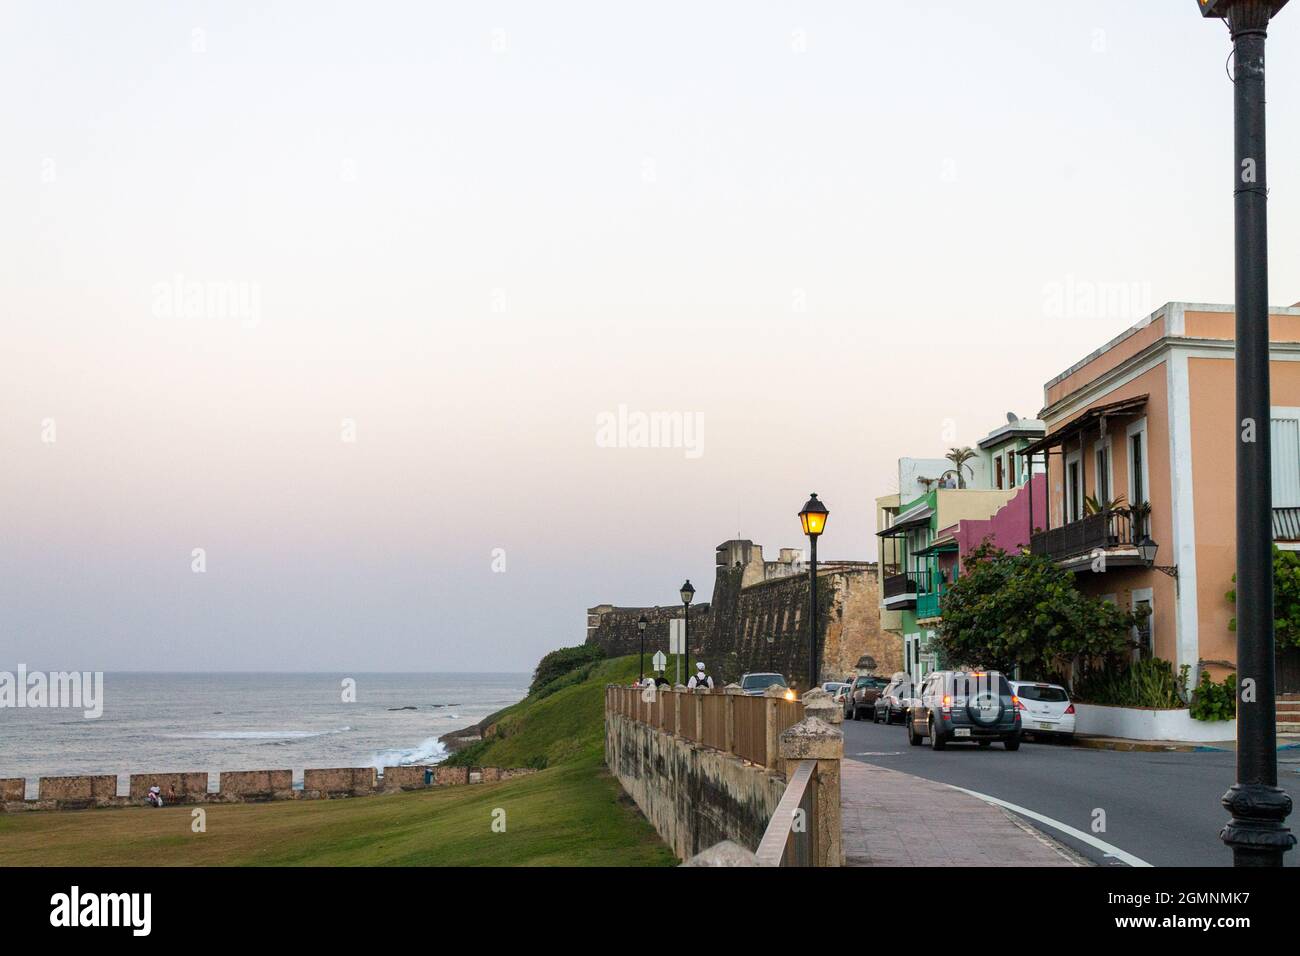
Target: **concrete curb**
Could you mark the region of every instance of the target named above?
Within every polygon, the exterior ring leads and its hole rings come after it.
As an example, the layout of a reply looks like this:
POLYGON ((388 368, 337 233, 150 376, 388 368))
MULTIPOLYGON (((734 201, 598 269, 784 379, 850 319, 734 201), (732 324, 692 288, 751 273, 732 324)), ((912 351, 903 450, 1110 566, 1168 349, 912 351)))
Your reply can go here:
MULTIPOLYGON (((1116 738, 1092 737, 1084 735, 1074 735, 1072 746, 1094 749, 1128 752, 1231 752, 1235 750, 1235 742, 1231 741, 1211 743, 1191 743, 1168 741, 1141 741, 1116 738)), ((1284 742, 1277 745, 1277 751, 1300 750, 1300 743, 1284 742)))

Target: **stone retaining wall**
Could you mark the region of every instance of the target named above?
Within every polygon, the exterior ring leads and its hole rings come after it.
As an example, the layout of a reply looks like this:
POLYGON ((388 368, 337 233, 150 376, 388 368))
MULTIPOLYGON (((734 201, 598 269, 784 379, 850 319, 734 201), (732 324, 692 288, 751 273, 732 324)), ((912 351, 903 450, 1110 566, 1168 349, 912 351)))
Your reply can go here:
POLYGON ((304 786, 301 790, 293 788, 293 771, 289 769, 221 772, 216 792, 208 792, 209 774, 205 772, 131 774, 128 795, 118 796, 118 775, 47 776, 39 778, 37 799, 25 799, 27 778, 0 778, 0 813, 33 810, 61 810, 144 805, 149 787, 159 785, 167 803, 218 803, 353 797, 420 789, 503 781, 538 772, 530 768, 409 766, 385 768, 381 777, 374 767, 356 768, 305 769, 304 786), (430 783, 425 783, 425 772, 430 770, 430 783), (167 799, 174 788, 175 800, 167 799))

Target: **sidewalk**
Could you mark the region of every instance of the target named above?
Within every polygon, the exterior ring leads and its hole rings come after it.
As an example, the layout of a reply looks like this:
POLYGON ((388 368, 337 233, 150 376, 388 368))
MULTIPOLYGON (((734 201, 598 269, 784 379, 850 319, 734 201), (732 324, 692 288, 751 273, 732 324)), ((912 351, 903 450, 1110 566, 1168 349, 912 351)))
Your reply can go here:
POLYGON ((846 758, 841 765, 841 810, 846 866, 1086 866, 1088 862, 1002 809, 940 783, 846 758))
MULTIPOLYGON (((1117 751, 1176 752, 1234 751, 1236 747, 1236 740, 1193 743, 1174 741, 1142 740, 1085 735, 1074 735, 1073 746, 1117 751)), ((1279 734, 1277 738, 1277 750, 1282 751, 1287 750, 1300 749, 1300 736, 1292 734, 1279 734)))

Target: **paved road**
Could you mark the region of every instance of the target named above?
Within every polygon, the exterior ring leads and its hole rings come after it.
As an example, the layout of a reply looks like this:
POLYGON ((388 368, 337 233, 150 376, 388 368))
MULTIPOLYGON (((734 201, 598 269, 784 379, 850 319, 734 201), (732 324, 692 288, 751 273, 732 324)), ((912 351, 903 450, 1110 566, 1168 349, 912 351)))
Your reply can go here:
MULTIPOLYGON (((943 753, 908 745, 904 727, 844 721, 845 757, 976 791, 1022 807, 1091 835, 1095 809, 1105 811, 1105 831, 1095 837, 1155 866, 1227 866, 1232 855, 1217 837, 1227 815, 1218 801, 1234 780, 1233 752, 1118 752, 1026 742, 1017 753, 1007 752, 998 744, 984 751, 972 745, 950 745, 943 753)), ((1043 822, 1026 821, 1100 865, 1123 865, 1103 850, 1080 841, 1043 822)), ((1300 809, 1300 750, 1278 751, 1280 781, 1300 809)), ((1287 853, 1286 866, 1300 866, 1300 850, 1287 853)), ((1293 813, 1289 821, 1293 832, 1300 833, 1300 814, 1293 813)))

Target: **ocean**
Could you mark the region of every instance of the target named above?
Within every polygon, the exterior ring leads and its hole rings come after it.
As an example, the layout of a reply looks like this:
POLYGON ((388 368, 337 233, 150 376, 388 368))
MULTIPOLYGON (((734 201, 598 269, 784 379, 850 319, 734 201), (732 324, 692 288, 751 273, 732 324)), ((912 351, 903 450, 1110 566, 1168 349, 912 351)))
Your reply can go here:
POLYGON ((197 771, 293 769, 296 784, 301 782, 302 769, 435 763, 449 755, 436 738, 472 724, 526 696, 530 675, 522 673, 333 674, 174 673, 107 673, 103 677, 103 715, 87 720, 80 709, 0 707, 0 777, 27 777, 28 798, 36 797, 36 778, 45 775, 197 771), (344 701, 344 679, 355 680, 355 702, 344 701))

